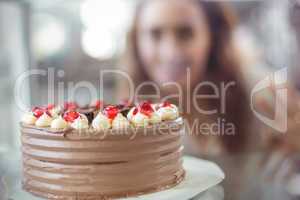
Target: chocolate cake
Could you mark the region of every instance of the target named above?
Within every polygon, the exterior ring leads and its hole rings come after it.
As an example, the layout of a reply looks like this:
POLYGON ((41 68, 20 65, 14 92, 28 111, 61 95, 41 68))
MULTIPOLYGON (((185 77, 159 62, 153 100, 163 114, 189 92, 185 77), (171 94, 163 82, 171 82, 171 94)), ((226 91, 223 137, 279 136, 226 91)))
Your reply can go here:
POLYGON ((23 163, 23 188, 34 195, 49 199, 80 199, 89 200, 110 199, 141 195, 166 189, 175 186, 184 179, 185 172, 182 166, 182 151, 181 136, 183 132, 183 120, 178 114, 177 107, 170 103, 154 104, 145 102, 135 107, 129 108, 126 117, 117 106, 107 106, 103 109, 93 109, 87 113, 80 113, 80 109, 63 109, 52 106, 41 108, 35 108, 24 116, 21 123, 23 163), (85 116, 89 116, 90 120, 85 116))

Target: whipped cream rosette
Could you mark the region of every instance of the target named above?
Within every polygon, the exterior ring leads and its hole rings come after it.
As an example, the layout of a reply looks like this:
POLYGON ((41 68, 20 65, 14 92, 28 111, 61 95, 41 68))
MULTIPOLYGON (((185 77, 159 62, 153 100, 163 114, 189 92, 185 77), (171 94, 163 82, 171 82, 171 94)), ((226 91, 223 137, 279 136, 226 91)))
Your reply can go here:
POLYGON ((80 117, 76 119, 75 120, 72 124, 71 122, 71 127, 75 129, 85 129, 89 128, 89 124, 88 120, 86 116, 82 114, 80 114, 80 117))
MULTIPOLYGON (((145 127, 149 125, 156 124, 166 120, 173 120, 177 119, 179 115, 178 108, 173 104, 166 102, 159 104, 152 104, 148 102, 143 102, 137 106, 130 109, 127 106, 128 111, 123 112, 125 108, 122 108, 118 105, 110 105, 105 107, 102 111, 98 111, 97 115, 94 118, 95 112, 91 115, 91 119, 87 117, 86 113, 82 114, 76 103, 72 102, 66 102, 63 107, 52 104, 42 108, 36 107, 29 112, 25 113, 21 120, 23 124, 34 125, 40 127, 50 127, 53 129, 64 129, 70 127, 77 129, 88 129, 91 123, 92 128, 99 130, 116 129, 128 128, 131 124, 136 127, 145 127)), ((102 101, 98 100, 93 107, 97 111, 103 103, 102 101)), ((88 111, 92 113, 94 111, 88 111)))
POLYGON ((103 114, 102 112, 99 112, 97 116, 95 118, 92 123, 92 127, 99 130, 106 130, 111 128, 120 129, 129 127, 130 125, 129 121, 121 114, 119 108, 116 106, 110 106, 112 105, 108 106, 103 110, 103 114))
POLYGON ((33 112, 29 112, 25 113, 22 117, 21 122, 27 125, 35 125, 35 123, 37 119, 34 115, 33 112))
POLYGON ((173 120, 177 118, 178 118, 179 114, 179 112, 177 106, 168 102, 163 102, 165 103, 160 104, 157 109, 157 114, 161 116, 162 120, 173 120))
POLYGON ((134 125, 140 127, 138 126, 145 127, 149 125, 149 116, 147 116, 139 112, 138 111, 135 115, 134 113, 131 119, 131 121, 133 124, 134 125))
POLYGON ((55 118, 59 117, 63 110, 64 109, 60 106, 57 106, 53 104, 48 104, 47 108, 46 108, 49 112, 53 118, 55 118))
POLYGON ((31 112, 27 112, 22 118, 22 123, 26 124, 27 125, 34 125, 40 127, 46 127, 50 126, 51 122, 52 122, 53 118, 50 112, 46 109, 38 107, 34 107, 31 112))
POLYGON ((89 123, 87 117, 83 114, 78 113, 80 112, 72 111, 67 111, 64 115, 64 120, 69 123, 72 128, 77 129, 85 129, 89 128, 89 123))
POLYGON ((60 116, 58 117, 51 122, 51 128, 54 129, 64 129, 69 127, 69 124, 60 116))
POLYGON ((150 125, 148 124, 153 124, 160 123, 162 120, 161 116, 159 115, 155 109, 155 105, 148 102, 144 102, 139 105, 140 106, 134 107, 129 111, 127 116, 128 120, 136 126, 142 126, 144 127, 150 125))
POLYGON ((47 106, 43 107, 34 107, 31 111, 24 114, 21 121, 25 124, 30 125, 35 125, 39 127, 47 127, 51 125, 52 121, 60 115, 62 111, 62 107, 58 106, 56 106, 53 104, 48 104, 47 106))
POLYGON ((111 128, 111 120, 103 114, 100 111, 92 122, 92 127, 98 130, 106 130, 111 128))
POLYGON ((118 113, 116 117, 113 119, 112 124, 112 128, 121 129, 125 129, 129 127, 130 125, 129 121, 120 113, 118 113))
POLYGON ((47 112, 45 112, 36 120, 35 125, 39 127, 48 127, 50 126, 53 119, 50 113, 46 111, 47 112))

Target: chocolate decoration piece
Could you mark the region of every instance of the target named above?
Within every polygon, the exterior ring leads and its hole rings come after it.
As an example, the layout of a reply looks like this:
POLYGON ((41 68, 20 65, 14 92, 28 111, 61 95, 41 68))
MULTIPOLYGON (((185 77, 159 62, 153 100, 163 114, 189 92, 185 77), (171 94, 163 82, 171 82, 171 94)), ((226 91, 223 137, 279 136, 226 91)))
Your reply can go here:
POLYGON ((95 108, 93 107, 87 107, 83 108, 78 108, 80 109, 76 110, 82 114, 84 114, 87 118, 90 124, 91 124, 95 116, 95 114, 94 116, 95 108))

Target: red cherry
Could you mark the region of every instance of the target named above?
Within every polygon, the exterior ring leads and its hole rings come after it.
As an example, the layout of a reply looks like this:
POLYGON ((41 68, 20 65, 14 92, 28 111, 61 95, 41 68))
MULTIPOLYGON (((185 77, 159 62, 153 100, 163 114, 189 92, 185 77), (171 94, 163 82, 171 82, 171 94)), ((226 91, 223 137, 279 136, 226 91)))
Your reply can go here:
POLYGON ((53 104, 48 104, 46 108, 47 110, 51 110, 56 106, 53 104))
POLYGON ((64 105, 64 110, 76 110, 78 106, 77 105, 75 102, 65 102, 64 105))
POLYGON ((46 109, 38 107, 34 107, 32 111, 34 116, 37 118, 41 117, 45 112, 48 116, 52 117, 51 113, 46 109))
POLYGON ((100 109, 103 104, 103 101, 99 100, 96 100, 94 105, 95 105, 96 110, 97 109, 100 109))
POLYGON ((38 118, 44 114, 45 110, 42 108, 38 107, 34 107, 32 111, 34 116, 37 118, 38 118))
POLYGON ((138 108, 135 108, 133 111, 133 115, 136 115, 138 112, 138 108))
POLYGON ((63 117, 65 121, 69 122, 71 123, 75 121, 73 120, 76 120, 79 116, 80 118, 80 114, 78 112, 74 111, 69 111, 65 113, 63 117))
POLYGON ((147 116, 150 116, 154 111, 150 103, 148 102, 143 102, 140 106, 140 112, 147 116))
POLYGON ((117 115, 119 113, 119 109, 115 106, 107 106, 104 110, 104 114, 110 119, 114 119, 117 115))
POLYGON ((170 107, 171 105, 171 103, 167 101, 165 101, 164 103, 163 101, 162 107, 170 107))

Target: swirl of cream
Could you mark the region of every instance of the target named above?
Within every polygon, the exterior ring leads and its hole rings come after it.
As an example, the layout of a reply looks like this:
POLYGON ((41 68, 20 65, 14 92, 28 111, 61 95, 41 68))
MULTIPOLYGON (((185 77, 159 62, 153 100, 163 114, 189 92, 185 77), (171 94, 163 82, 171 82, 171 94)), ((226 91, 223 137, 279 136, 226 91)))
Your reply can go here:
MULTIPOLYGON (((147 117, 150 119, 148 120, 146 120, 146 124, 144 125, 148 125, 148 122, 152 124, 158 123, 162 121, 161 117, 155 110, 156 104, 153 104, 151 105, 154 111, 150 116, 151 117, 145 116, 147 117)), ((139 108, 134 107, 128 112, 127 117, 127 119, 130 121, 132 121, 135 116, 136 115, 140 112, 137 110, 135 110, 139 108), (133 113, 136 112, 138 113, 133 113)), ((139 117, 136 119, 133 120, 138 120, 140 120, 138 119, 142 116, 137 116, 139 117)), ((144 118, 145 115, 143 116, 144 118)), ((134 121, 133 123, 135 124, 134 121)))
POLYGON ((89 128, 89 124, 88 120, 86 116, 82 114, 80 114, 80 115, 77 119, 76 118, 72 124, 71 122, 71 127, 75 129, 85 129, 89 128))
POLYGON ((112 127, 118 129, 124 129, 130 126, 130 124, 128 120, 126 119, 120 112, 114 119, 112 123, 112 127))
POLYGON ((46 127, 50 126, 53 119, 51 116, 50 116, 45 112, 36 120, 35 125, 39 127, 46 127))
POLYGON ((131 121, 134 114, 133 113, 135 109, 136 109, 138 108, 134 107, 130 109, 127 115, 127 119, 130 121, 131 121))
POLYGON ((64 129, 68 127, 68 124, 61 116, 55 119, 51 122, 51 128, 56 129, 64 129))
POLYGON ((179 114, 178 109, 174 104, 169 105, 171 106, 160 107, 157 111, 158 115, 160 115, 162 120, 173 120, 177 118, 178 118, 179 114))
POLYGON ((28 113, 24 114, 21 120, 22 123, 29 125, 34 125, 37 119, 33 114, 32 112, 26 112, 28 113))
POLYGON ((105 130, 111 128, 111 120, 104 115, 100 112, 99 112, 97 116, 96 116, 92 122, 92 127, 96 129, 103 130, 105 130))
POLYGON ((149 121, 150 121, 149 117, 139 112, 137 114, 133 115, 132 120, 131 118, 131 122, 136 126, 139 126, 144 127, 149 125, 149 121))
POLYGON ((52 118, 56 118, 60 116, 58 115, 62 112, 63 108, 61 106, 57 106, 52 109, 50 110, 49 111, 51 115, 52 116, 54 117, 52 118))
POLYGON ((161 116, 156 112, 153 112, 150 117, 149 120, 150 123, 153 124, 160 123, 162 120, 161 116))

